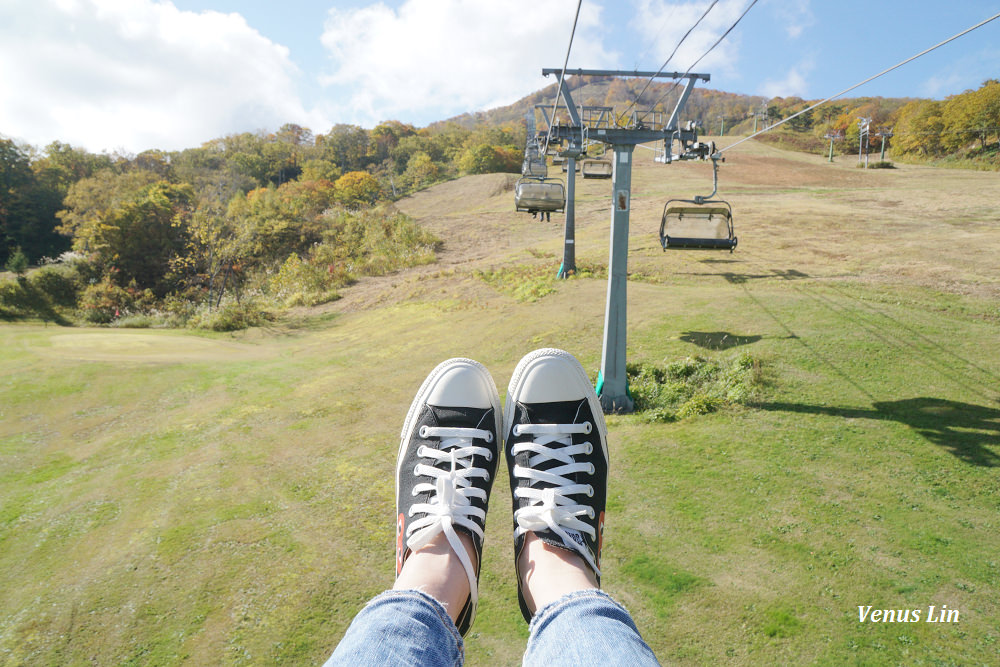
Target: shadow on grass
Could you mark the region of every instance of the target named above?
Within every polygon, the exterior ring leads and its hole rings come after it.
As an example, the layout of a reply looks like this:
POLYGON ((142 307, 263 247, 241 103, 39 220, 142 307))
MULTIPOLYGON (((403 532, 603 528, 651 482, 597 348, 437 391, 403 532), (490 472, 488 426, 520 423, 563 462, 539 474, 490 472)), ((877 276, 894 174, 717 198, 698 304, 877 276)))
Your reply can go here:
POLYGON ((689 331, 683 333, 678 339, 695 345, 704 349, 715 350, 728 350, 743 345, 751 344, 761 340, 763 336, 757 335, 747 335, 743 336, 722 331, 714 332, 705 332, 689 331))
MULTIPOLYGON (((727 271, 716 273, 688 273, 679 275, 692 275, 700 277, 711 276, 717 276, 721 277, 731 284, 745 284, 753 280, 773 279, 796 280, 810 278, 809 274, 793 269, 784 270, 776 269, 771 269, 769 273, 761 273, 757 274, 729 272, 727 271)), ((712 263, 721 263, 727 260, 711 260, 712 263)))
POLYGON ((847 418, 889 420, 908 425, 929 441, 969 464, 987 467, 1000 467, 1000 409, 942 399, 921 397, 891 401, 873 403, 872 408, 846 408, 777 402, 757 404, 758 408, 766 410, 825 415, 847 418))
POLYGON ((39 319, 46 323, 51 322, 61 326, 71 326, 72 322, 68 320, 54 308, 48 296, 25 278, 19 277, 6 292, 3 299, 0 303, 0 321, 14 321, 39 319))

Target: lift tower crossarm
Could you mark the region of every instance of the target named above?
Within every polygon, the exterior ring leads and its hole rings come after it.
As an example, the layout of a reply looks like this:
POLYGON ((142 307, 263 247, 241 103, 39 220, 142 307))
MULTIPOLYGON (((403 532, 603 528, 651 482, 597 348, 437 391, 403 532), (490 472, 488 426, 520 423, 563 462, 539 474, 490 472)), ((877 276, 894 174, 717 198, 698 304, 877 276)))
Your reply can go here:
MULTIPOLYGON (((705 73, 658 72, 590 69, 581 69, 571 70, 567 69, 565 74, 576 76, 608 76, 631 77, 654 78, 669 78, 673 79, 690 78, 700 79, 705 82, 710 81, 710 75, 705 73)), ((560 74, 563 70, 552 68, 543 68, 542 72, 543 76, 547 76, 551 74, 560 74)))

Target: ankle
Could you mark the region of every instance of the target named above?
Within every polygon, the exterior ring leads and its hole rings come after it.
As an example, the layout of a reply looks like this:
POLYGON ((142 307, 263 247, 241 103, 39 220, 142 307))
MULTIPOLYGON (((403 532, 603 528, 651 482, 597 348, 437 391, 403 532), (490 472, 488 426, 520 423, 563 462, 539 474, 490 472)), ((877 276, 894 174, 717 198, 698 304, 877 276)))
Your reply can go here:
MULTIPOLYGON (((470 597, 470 583, 461 560, 452 548, 444 533, 435 536, 428 544, 409 554, 393 586, 393 590, 418 590, 432 597, 443 605, 454 622, 470 597)), ((459 531, 458 536, 470 558, 474 569, 478 569, 477 554, 471 537, 459 531)))
POLYGON ((521 587, 522 594, 529 610, 533 614, 542 607, 572 592, 599 588, 596 576, 580 555, 565 549, 549 545, 532 532, 525 534, 525 543, 518 562, 518 570, 522 576, 521 587))

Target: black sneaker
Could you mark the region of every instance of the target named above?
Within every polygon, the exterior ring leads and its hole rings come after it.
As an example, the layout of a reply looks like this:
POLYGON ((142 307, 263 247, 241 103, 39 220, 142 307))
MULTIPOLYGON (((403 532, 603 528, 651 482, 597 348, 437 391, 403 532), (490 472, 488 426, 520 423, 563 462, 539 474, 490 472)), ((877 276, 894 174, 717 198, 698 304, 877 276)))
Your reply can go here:
MULTIPOLYGON (((580 554, 600 582, 600 558, 604 520, 608 467, 607 432, 603 413, 594 389, 579 362, 570 353, 557 349, 540 349, 522 359, 515 370, 506 397, 504 426, 506 457, 509 472, 514 512, 515 565, 519 562, 527 531, 533 532, 546 543, 580 554)), ((517 571, 519 604, 525 620, 532 618, 521 592, 521 573, 517 571)))
POLYGON ((488 501, 499 457, 498 437, 501 417, 498 392, 490 373, 480 363, 467 359, 451 359, 440 364, 428 376, 414 398, 403 426, 396 473, 396 572, 398 576, 407 557, 442 532, 465 567, 472 593, 455 621, 460 633, 465 636, 473 622, 478 600, 478 582, 488 501), (477 551, 477 567, 473 564, 456 531, 470 535, 477 551))

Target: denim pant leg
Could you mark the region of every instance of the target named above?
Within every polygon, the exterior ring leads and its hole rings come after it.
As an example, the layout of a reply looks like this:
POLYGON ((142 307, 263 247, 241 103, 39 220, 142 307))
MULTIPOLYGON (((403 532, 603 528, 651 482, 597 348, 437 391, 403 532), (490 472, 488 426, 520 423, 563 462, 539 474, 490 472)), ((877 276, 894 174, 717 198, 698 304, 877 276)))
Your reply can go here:
POLYGON ((424 665, 432 667, 462 665, 464 658, 463 639, 442 605, 433 598, 417 590, 389 590, 375 597, 357 615, 324 667, 377 665, 381 667, 424 665))
POLYGON ((523 661, 523 665, 543 665, 547 667, 590 665, 634 667, 659 664, 653 652, 641 637, 629 613, 602 590, 592 589, 571 593, 547 605, 537 612, 530 624, 530 635, 523 661))

